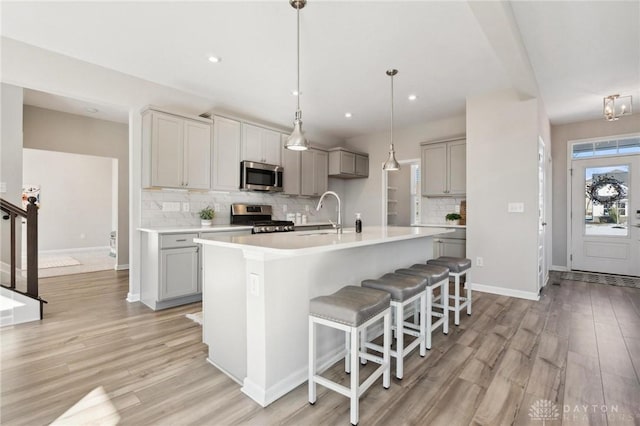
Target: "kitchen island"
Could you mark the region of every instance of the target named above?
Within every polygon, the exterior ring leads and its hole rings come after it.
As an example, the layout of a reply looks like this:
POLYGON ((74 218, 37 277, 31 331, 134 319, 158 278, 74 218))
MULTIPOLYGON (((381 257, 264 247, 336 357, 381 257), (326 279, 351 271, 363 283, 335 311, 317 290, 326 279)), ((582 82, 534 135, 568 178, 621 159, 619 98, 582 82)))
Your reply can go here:
MULTIPOLYGON (((203 340, 209 347, 209 361, 243 386, 241 391, 265 407, 307 380, 308 347, 308 306, 311 298, 332 293, 346 285, 359 285, 362 280, 376 277, 414 263, 422 263, 432 256, 433 236, 452 231, 440 228, 396 227, 365 227, 362 233, 355 233, 353 229, 345 229, 343 235, 331 230, 307 231, 239 236, 210 236, 193 240, 203 246, 203 340)), ((344 353, 344 334, 321 327, 318 331, 318 362, 319 370, 336 362, 344 353)))

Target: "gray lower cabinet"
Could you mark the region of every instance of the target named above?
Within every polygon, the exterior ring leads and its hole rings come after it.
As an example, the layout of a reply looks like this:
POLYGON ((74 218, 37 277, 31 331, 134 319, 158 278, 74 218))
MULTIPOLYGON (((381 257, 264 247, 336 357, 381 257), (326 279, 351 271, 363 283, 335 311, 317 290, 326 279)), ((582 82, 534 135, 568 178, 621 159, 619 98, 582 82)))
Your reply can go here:
POLYGON ((452 233, 442 234, 442 237, 437 236, 434 240, 433 255, 434 258, 441 256, 459 257, 466 258, 466 229, 457 229, 452 233))
POLYGON ((163 234, 149 232, 144 234, 141 243, 142 247, 141 278, 141 301, 146 305, 155 310, 163 309, 184 304, 200 301, 202 297, 200 285, 200 257, 198 244, 194 243, 193 239, 198 237, 199 233, 163 234))

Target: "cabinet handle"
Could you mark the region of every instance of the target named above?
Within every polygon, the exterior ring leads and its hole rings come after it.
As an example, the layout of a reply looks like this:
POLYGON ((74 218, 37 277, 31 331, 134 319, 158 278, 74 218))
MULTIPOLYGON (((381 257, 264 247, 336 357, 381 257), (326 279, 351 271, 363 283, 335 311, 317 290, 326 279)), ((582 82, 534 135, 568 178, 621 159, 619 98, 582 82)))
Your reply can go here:
POLYGON ((186 239, 177 239, 176 242, 185 242, 188 240, 186 239))

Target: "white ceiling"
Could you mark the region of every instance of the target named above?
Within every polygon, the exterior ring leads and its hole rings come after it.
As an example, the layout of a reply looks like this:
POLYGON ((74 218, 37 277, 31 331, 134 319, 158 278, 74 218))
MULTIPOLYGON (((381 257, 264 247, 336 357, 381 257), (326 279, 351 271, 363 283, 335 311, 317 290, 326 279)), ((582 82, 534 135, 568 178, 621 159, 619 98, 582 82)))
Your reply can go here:
POLYGON ((128 123, 129 116, 127 111, 123 109, 102 104, 91 103, 84 101, 55 95, 39 91, 26 89, 24 92, 24 104, 35 106, 52 110, 65 112, 73 114, 85 116, 96 119, 118 122, 123 123, 128 123))
MULTIPOLYGON (((295 11, 286 0, 253 2, 239 1, 217 2, 2 2, 2 35, 14 39, 211 99, 212 107, 290 128, 295 110, 295 97, 290 94, 295 87, 295 11), (223 57, 218 65, 207 61, 209 54, 223 57)), ((465 97, 512 86, 504 56, 498 56, 467 2, 346 2, 311 0, 301 12, 301 82, 303 119, 305 131, 338 140, 357 135, 386 130, 389 126, 390 102, 388 67, 400 69, 395 81, 396 126, 401 127, 465 113, 465 97), (415 102, 406 100, 410 92, 419 95, 415 102), (350 120, 343 117, 347 110, 354 115, 350 120)), ((519 27, 542 96, 552 122, 567 122, 600 117, 602 97, 611 93, 633 94, 636 101, 640 100, 639 2, 531 2, 513 2, 513 15, 517 24, 515 38, 519 27)))

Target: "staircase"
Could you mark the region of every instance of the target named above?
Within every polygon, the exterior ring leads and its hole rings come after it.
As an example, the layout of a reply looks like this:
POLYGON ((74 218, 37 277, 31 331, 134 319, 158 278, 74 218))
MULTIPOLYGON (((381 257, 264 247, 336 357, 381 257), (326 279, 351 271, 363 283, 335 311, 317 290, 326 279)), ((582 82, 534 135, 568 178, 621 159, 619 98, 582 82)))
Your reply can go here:
POLYGON ((38 282, 38 208, 35 197, 29 197, 26 211, 4 199, 0 199, 0 210, 2 214, 2 220, 8 220, 10 232, 10 265, 3 265, 0 275, 0 325, 4 326, 43 319, 43 304, 48 303, 39 297, 38 282), (17 220, 26 219, 27 235, 27 273, 26 280, 17 274, 17 260, 18 256, 16 243, 17 235, 16 228, 17 220))

